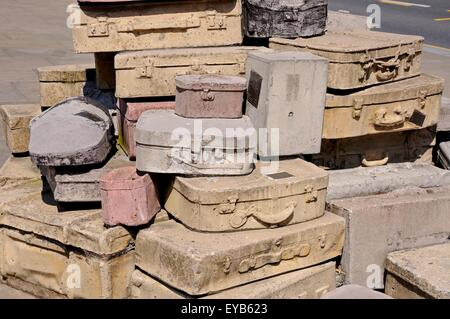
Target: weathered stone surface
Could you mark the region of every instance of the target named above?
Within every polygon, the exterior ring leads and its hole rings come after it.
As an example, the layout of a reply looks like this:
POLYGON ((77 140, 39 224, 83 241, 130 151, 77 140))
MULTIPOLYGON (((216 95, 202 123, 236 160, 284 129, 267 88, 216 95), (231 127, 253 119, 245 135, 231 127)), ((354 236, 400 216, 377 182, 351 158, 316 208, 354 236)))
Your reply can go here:
POLYGON ((327 25, 327 31, 330 32, 342 31, 363 30, 368 30, 369 28, 367 22, 367 16, 361 16, 352 14, 328 10, 327 25))
POLYGON ((329 171, 329 183, 327 191, 327 201, 338 199, 387 193, 400 188, 417 186, 415 187, 428 188, 450 185, 450 172, 441 169, 430 164, 416 163, 396 163, 378 167, 362 167, 350 169, 338 170, 333 170, 329 171))
POLYGON ((1 266, 2 276, 6 277, 6 282, 18 279, 27 284, 17 287, 27 291, 30 284, 42 289, 30 291, 43 297, 48 296, 47 291, 71 298, 126 298, 129 294, 129 284, 134 265, 134 251, 126 251, 116 256, 101 256, 80 252, 62 244, 30 233, 25 233, 19 230, 0 228, 0 234, 3 238, 0 248, 2 267, 1 266))
POLYGON ((351 284, 353 285, 345 285, 323 295, 320 299, 393 299, 387 295, 373 290, 362 286, 351 284))
POLYGON ((62 65, 42 67, 37 69, 40 86, 40 103, 41 107, 46 108, 51 107, 69 98, 83 95, 83 89, 87 81, 95 81, 95 66, 88 64, 83 64, 79 65, 62 65))
POLYGON ((58 167, 40 166, 41 173, 46 179, 52 190, 54 199, 58 202, 63 202, 67 203, 74 202, 101 202, 100 178, 116 168, 125 167, 133 165, 123 153, 119 152, 106 162, 97 165, 93 165, 76 167, 58 167))
MULTIPOLYGON (((317 299, 323 294, 335 289, 335 262, 328 262, 328 263, 303 269, 261 280, 238 287, 229 289, 218 293, 202 297, 206 299, 317 299)), ((136 268, 132 276, 131 291, 131 298, 136 299, 186 299, 194 297, 182 293, 173 289, 154 279, 150 276, 136 268)))
POLYGON ((376 195, 329 201, 328 206, 329 211, 345 218, 347 222, 346 231, 346 238, 342 260, 342 268, 346 275, 345 282, 350 284, 369 285, 373 288, 383 288, 383 274, 386 257, 388 253, 399 250, 447 242, 450 234, 450 186, 443 186, 429 189, 411 188, 402 189, 386 194, 376 195))
POLYGON ((288 38, 309 37, 319 35, 325 31, 327 18, 327 0, 292 1, 280 0, 276 1, 264 0, 243 0, 243 33, 249 37, 263 38, 278 37, 288 38))
POLYGON ((39 170, 31 161, 29 157, 9 157, 5 163, 0 168, 0 187, 8 183, 14 183, 31 180, 40 180, 41 176, 39 170))
POLYGON ((437 127, 437 131, 440 132, 446 132, 450 131, 450 98, 443 97, 442 99, 442 103, 440 112, 440 116, 439 121, 437 127))
POLYGON ((320 152, 327 81, 328 61, 325 59, 307 52, 249 52, 246 68, 246 75, 248 82, 246 113, 259 131, 258 155, 262 157, 285 156, 303 154, 315 154, 320 152))
POLYGON ((386 293, 395 298, 409 299, 410 298, 425 298, 450 299, 450 242, 443 244, 408 250, 392 252, 387 256, 386 263, 387 276, 386 283, 386 293))
POLYGON ((94 100, 87 98, 73 98, 51 108, 32 120, 30 126, 30 141, 29 150, 32 161, 37 165, 52 166, 83 165, 102 163, 110 153, 114 139, 114 130, 112 120, 106 108, 102 105, 94 100))
POLYGON ((239 119, 200 119, 186 118, 176 115, 173 110, 150 110, 142 113, 138 121, 135 132, 136 148, 136 168, 141 171, 153 173, 176 174, 200 176, 209 175, 243 175, 251 173, 254 167, 255 137, 256 133, 249 118, 245 116, 239 119))
POLYGON ((33 118, 41 113, 40 106, 35 104, 25 104, 21 105, 0 105, 0 118, 2 122, 0 125, 3 129, 3 133, 5 137, 6 143, 12 153, 23 153, 28 152, 28 148, 30 136, 29 124, 32 118, 33 118))
POLYGON ((439 144, 439 147, 437 151, 437 160, 441 167, 442 167, 448 170, 449 168, 450 170, 450 142, 443 142, 439 144))
POLYGON ((219 291, 287 272, 312 266, 329 260, 340 255, 343 243, 344 221, 341 217, 328 213, 322 217, 311 221, 270 230, 255 230, 230 233, 201 233, 192 231, 173 221, 165 222, 156 224, 138 234, 136 242, 137 266, 146 272, 170 286, 189 294, 197 296, 219 291))
POLYGON ((268 172, 264 172, 264 162, 257 161, 255 170, 250 175, 234 177, 176 177, 173 184, 169 185, 164 208, 178 220, 189 228, 197 231, 214 232, 274 228, 303 222, 323 216, 324 212, 328 178, 327 172, 301 159, 288 159, 278 162, 278 169, 268 172))

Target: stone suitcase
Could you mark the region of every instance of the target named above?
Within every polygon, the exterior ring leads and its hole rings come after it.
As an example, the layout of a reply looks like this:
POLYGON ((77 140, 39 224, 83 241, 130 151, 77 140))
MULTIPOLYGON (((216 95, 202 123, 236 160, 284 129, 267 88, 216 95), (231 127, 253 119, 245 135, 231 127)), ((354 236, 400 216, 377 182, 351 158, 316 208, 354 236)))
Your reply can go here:
POLYGON ((351 169, 333 170, 329 171, 329 182, 327 190, 327 201, 344 198, 363 196, 386 193, 405 187, 409 187, 432 188, 446 185, 450 185, 450 172, 439 168, 431 164, 419 163, 396 163, 378 167, 360 167, 351 169))
POLYGON ((150 2, 122 4, 113 4, 106 6, 92 4, 81 5, 73 12, 78 18, 73 27, 74 48, 77 53, 114 52, 149 49, 217 46, 241 44, 242 40, 241 27, 241 0, 210 1, 200 0, 193 1, 180 1, 150 2))
POLYGON ((176 92, 175 76, 179 75, 200 74, 212 74, 236 76, 245 76, 245 68, 248 52, 255 51, 270 51, 269 49, 261 47, 244 47, 218 47, 151 50, 131 52, 124 52, 117 54, 115 58, 116 78, 117 85, 116 92, 117 96, 123 98, 149 97, 160 96, 174 96, 176 92))
POLYGON ((106 107, 95 100, 89 98, 82 97, 78 98, 73 98, 54 106, 33 119, 30 124, 30 139, 29 150, 32 161, 37 165, 48 166, 60 166, 98 164, 103 162, 111 152, 114 141, 114 128, 112 119, 106 107))
POLYGON ((175 109, 175 101, 152 101, 130 100, 118 98, 118 125, 119 137, 118 142, 131 160, 135 159, 136 155, 135 132, 137 121, 142 113, 149 110, 162 109, 175 109))
POLYGON ((69 98, 74 97, 83 96, 83 89, 87 81, 95 81, 96 75, 95 66, 88 64, 83 64, 79 65, 65 65, 42 67, 37 69, 40 86, 40 101, 41 107, 46 108, 51 107, 69 98))
POLYGON ((317 218, 324 214, 326 191, 328 180, 328 174, 314 165, 299 159, 292 159, 279 162, 279 169, 269 172, 264 172, 264 167, 259 161, 255 169, 250 175, 237 177, 209 177, 188 178, 176 177, 174 182, 170 189, 164 206, 166 210, 182 223, 191 229, 198 231, 234 231, 238 230, 271 228, 294 224, 317 218))
POLYGON ((130 234, 122 227, 104 228, 99 210, 85 210, 62 213, 53 205, 48 192, 41 193, 42 186, 30 181, 34 186, 36 192, 23 195, 20 191, 25 185, 18 186, 8 199, 2 200, 0 211, 0 233, 3 238, 0 252, 2 264, 0 268, 7 284, 42 297, 97 298, 127 298, 129 294, 129 283, 134 267, 134 252, 132 248, 133 240, 130 234))
POLYGON ((245 116, 240 119, 196 119, 180 117, 170 110, 156 110, 154 111, 147 111, 142 114, 138 121, 135 134, 136 144, 136 165, 137 169, 144 172, 189 175, 242 175, 249 174, 253 169, 254 165, 255 131, 249 118, 245 116))
POLYGON ((185 75, 176 77, 176 84, 177 88, 175 113, 181 116, 191 118, 241 118, 242 114, 244 95, 246 88, 246 79, 242 77, 218 75, 185 75))
POLYGON ((346 240, 341 263, 342 269, 345 274, 345 282, 350 284, 369 285, 376 289, 383 288, 383 277, 386 257, 388 253, 399 250, 443 243, 448 243, 448 238, 450 234, 450 186, 443 186, 434 188, 423 189, 417 188, 406 188, 389 193, 330 201, 327 206, 331 212, 346 218, 346 240))
POLYGON ((387 257, 386 262, 387 277, 386 278, 386 293, 397 299, 450 299, 450 279, 449 275, 450 263, 450 243, 436 245, 402 251, 391 252, 387 257))
POLYGON ((261 157, 282 156, 320 153, 323 117, 325 103, 328 60, 303 52, 251 52, 248 59, 246 72, 248 83, 246 113, 259 131, 260 136, 258 153, 261 157))
POLYGON ((333 140, 322 140, 322 146, 321 153, 305 157, 318 166, 333 169, 338 169, 353 168, 361 166, 369 167, 380 166, 390 163, 413 162, 432 163, 432 153, 435 142, 436 131, 435 133, 432 128, 426 128, 421 130, 413 131, 396 132, 333 140))
POLYGON ((3 132, 6 143, 12 154, 28 152, 29 141, 30 137, 29 123, 33 118, 41 113, 40 105, 32 104, 27 104, 23 105, 0 105, 0 117, 2 121, 3 132))
POLYGON ((295 270, 319 264, 334 258, 340 255, 344 238, 344 220, 336 215, 327 213, 323 216, 311 221, 270 230, 253 230, 230 233, 208 233, 191 231, 175 221, 163 222, 152 226, 148 229, 139 232, 136 241, 136 248, 137 266, 145 272, 172 287, 194 296, 204 295, 295 270))
POLYGON ((328 0, 313 0, 297 1, 281 0, 277 1, 261 0, 243 0, 243 26, 244 34, 249 37, 265 38, 276 37, 288 38, 307 37, 315 36, 324 33, 326 27, 327 17, 327 8, 328 0))
POLYGON ((432 126, 438 123, 444 80, 439 78, 424 74, 420 76, 402 81, 389 83, 365 89, 352 94, 342 94, 334 92, 327 95, 326 106, 324 117, 324 125, 322 137, 326 139, 335 139, 406 130, 415 130, 432 126))
POLYGON ((270 40, 270 47, 277 50, 290 51, 294 50, 307 51, 326 58, 330 61, 328 79, 328 88, 344 90, 367 87, 376 84, 391 82, 415 76, 420 74, 423 38, 418 36, 403 35, 388 33, 357 30, 359 31, 344 31, 328 32, 322 36, 307 38, 299 38, 294 40, 275 38, 270 40))
MULTIPOLYGON (((202 297, 206 299, 318 299, 324 294, 335 289, 336 284, 335 269, 335 262, 329 262, 324 264, 303 269, 261 280, 238 287, 229 289, 221 292, 202 297)), ((154 279, 137 268, 132 276, 131 298, 136 299, 187 299, 193 297, 174 290, 154 279)))
POLYGON ((441 167, 448 170, 450 169, 450 142, 443 142, 439 144, 439 148, 437 152, 437 160, 441 167))
POLYGON ((137 172, 134 166, 129 166, 116 169, 103 176, 100 181, 102 204, 102 214, 104 223, 109 226, 114 226, 120 224, 130 226, 138 226, 147 224, 161 209, 157 193, 152 179, 149 174, 141 174, 137 172))
POLYGON ((94 53, 95 60, 96 80, 96 88, 102 90, 115 90, 116 83, 114 62, 116 53, 115 52, 111 53, 94 53))
POLYGON ((40 170, 42 174, 46 179, 53 193, 54 199, 58 202, 64 203, 79 202, 101 202, 101 197, 100 178, 104 175, 115 169, 128 166, 132 164, 125 155, 121 153, 117 153, 110 159, 98 165, 91 165, 76 167, 58 167, 40 166, 40 170))

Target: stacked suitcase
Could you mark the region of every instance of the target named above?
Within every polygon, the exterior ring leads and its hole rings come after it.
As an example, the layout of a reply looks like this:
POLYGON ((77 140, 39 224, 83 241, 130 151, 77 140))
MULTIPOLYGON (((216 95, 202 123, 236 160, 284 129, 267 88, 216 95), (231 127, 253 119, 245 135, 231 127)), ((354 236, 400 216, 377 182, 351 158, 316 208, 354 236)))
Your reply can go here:
POLYGON ((294 50, 311 52, 329 60, 328 90, 324 121, 322 149, 321 154, 311 156, 310 160, 318 165, 333 169, 346 168, 361 166, 377 166, 395 162, 414 161, 431 163, 443 88, 443 79, 421 73, 421 58, 423 38, 417 36, 401 35, 361 30, 353 31, 341 31, 335 30, 318 37, 310 38, 285 39, 275 38, 270 40, 270 47, 277 50, 288 51, 294 50))

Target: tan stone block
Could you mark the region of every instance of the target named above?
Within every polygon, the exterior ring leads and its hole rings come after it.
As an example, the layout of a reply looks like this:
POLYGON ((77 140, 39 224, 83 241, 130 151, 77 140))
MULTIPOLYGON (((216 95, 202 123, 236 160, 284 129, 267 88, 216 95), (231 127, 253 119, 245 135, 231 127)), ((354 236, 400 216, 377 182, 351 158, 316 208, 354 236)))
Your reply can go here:
POLYGON ((164 222, 153 225, 148 229, 139 232, 136 242, 136 265, 149 274, 171 286, 192 295, 203 295, 295 270, 312 266, 339 256, 342 250, 344 238, 344 219, 333 214, 326 213, 323 217, 307 222, 269 230, 253 230, 228 233, 202 233, 189 230, 180 224, 173 221, 164 222))
POLYGON ((14 184, 15 183, 24 182, 32 180, 41 180, 41 175, 38 168, 32 163, 29 157, 14 157, 10 156, 6 161, 0 168, 0 187, 6 185, 6 183, 14 184))
MULTIPOLYGON (((206 299, 309 299, 318 299, 322 294, 335 289, 335 262, 330 262, 325 264, 299 270, 254 282, 239 287, 233 288, 214 294, 202 297, 206 299)), ((186 299, 192 297, 176 291, 154 279, 137 268, 133 274, 131 288, 131 298, 138 299, 186 299)))
POLYGON ((24 104, 22 105, 4 105, 0 106, 0 117, 2 121, 3 130, 6 142, 7 145, 12 153, 24 153, 28 152, 28 147, 30 136, 29 124, 32 118, 33 118, 41 113, 40 106, 35 104, 24 104))

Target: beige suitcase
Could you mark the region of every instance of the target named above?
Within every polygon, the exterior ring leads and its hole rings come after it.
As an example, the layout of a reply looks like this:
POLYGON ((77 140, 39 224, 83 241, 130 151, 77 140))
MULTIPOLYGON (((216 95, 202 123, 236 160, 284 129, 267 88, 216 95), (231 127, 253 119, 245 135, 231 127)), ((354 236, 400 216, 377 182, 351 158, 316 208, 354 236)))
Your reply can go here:
POLYGON ((324 117, 324 126, 322 135, 323 139, 336 139, 398 131, 415 130, 435 125, 438 121, 444 82, 441 78, 424 74, 413 78, 372 87, 352 94, 341 94, 335 91, 327 95, 326 106, 324 117))
POLYGON ((299 159, 279 161, 279 168, 273 172, 263 173, 264 166, 258 161, 255 169, 250 175, 234 177, 200 177, 196 178, 176 177, 174 182, 170 189, 164 206, 167 211, 189 228, 199 231, 213 232, 273 228, 302 222, 320 217, 324 214, 326 191, 328 180, 328 173, 312 164, 299 159))
MULTIPOLYGON (((317 299, 326 293, 335 289, 336 283, 335 262, 329 262, 324 264, 303 269, 261 280, 238 287, 225 290, 221 292, 202 297, 206 299, 317 299)), ((131 292, 131 298, 136 299, 189 299, 193 297, 174 290, 160 282, 138 269, 136 269, 132 275, 131 292)))
POLYGON ((316 265, 332 259, 340 255, 343 247, 345 222, 343 218, 327 212, 325 215, 312 221, 269 230, 253 230, 230 233, 213 233, 195 232, 174 221, 158 223, 139 233, 136 240, 136 265, 145 272, 172 287, 193 296, 205 295, 284 273, 316 265))
MULTIPOLYGON (((60 213, 47 192, 42 193, 42 184, 35 181, 29 181, 10 189, 6 189, 5 192, 9 194, 8 198, 3 198, 0 204, 0 223, 1 235, 0 259, 2 275, 8 284, 42 297, 97 298, 127 298, 129 294, 129 287, 131 275, 134 270, 134 261, 133 238, 123 227, 104 228, 100 210, 85 210, 60 213), (23 194, 22 190, 28 187, 34 187, 35 191, 23 194)), ((4 192, 0 187, 0 195, 4 192)))
POLYGON ((305 158, 320 167, 332 169, 338 169, 353 168, 361 166, 371 167, 376 166, 381 166, 390 163, 413 162, 427 163, 432 164, 432 154, 436 133, 433 127, 419 130, 370 135, 343 139, 329 140, 322 140, 322 152, 305 158))
POLYGON ((201 74, 212 74, 236 76, 245 76, 247 55, 250 51, 270 51, 269 49, 260 47, 209 47, 207 48, 197 48, 154 50, 150 50, 134 52, 126 52, 120 53, 115 57, 116 79, 117 84, 116 91, 116 96, 123 98, 163 96, 174 96, 176 92, 175 77, 178 75, 201 74))
POLYGON ((75 51, 79 53, 108 52, 116 52, 130 50, 169 48, 218 46, 238 44, 242 43, 241 22, 241 0, 181 0, 177 1, 163 1, 126 4, 111 4, 106 7, 102 5, 81 5, 75 13, 79 19, 73 26, 73 35, 75 51))
POLYGON ((42 108, 46 108, 51 107, 69 98, 74 97, 83 96, 83 89, 87 81, 95 81, 95 66, 88 64, 84 65, 63 65, 43 67, 37 69, 40 86, 40 103, 42 108))
POLYGON ((312 53, 329 59, 328 88, 343 90, 366 87, 371 85, 390 82, 420 75, 423 39, 419 36, 404 35, 380 32, 358 30, 360 31, 341 31, 329 32, 322 36, 307 38, 288 39, 274 38, 270 40, 270 48, 287 51, 298 50, 302 51, 306 50, 312 53))

